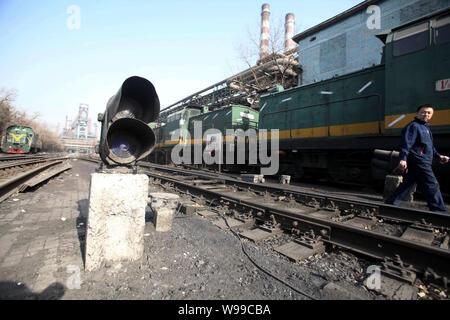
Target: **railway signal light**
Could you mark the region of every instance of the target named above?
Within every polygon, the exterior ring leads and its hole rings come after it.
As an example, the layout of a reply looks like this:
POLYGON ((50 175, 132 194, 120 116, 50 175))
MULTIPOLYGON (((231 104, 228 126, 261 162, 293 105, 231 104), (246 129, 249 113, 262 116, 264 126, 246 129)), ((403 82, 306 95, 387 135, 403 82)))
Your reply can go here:
POLYGON ((122 165, 129 165, 146 157, 155 148, 156 138, 154 133, 147 123, 155 121, 159 114, 160 108, 160 104, 158 96, 152 83, 146 79, 134 76, 125 80, 116 94, 109 99, 104 113, 98 115, 98 121, 102 122, 99 150, 100 157, 105 164, 113 166, 122 165))

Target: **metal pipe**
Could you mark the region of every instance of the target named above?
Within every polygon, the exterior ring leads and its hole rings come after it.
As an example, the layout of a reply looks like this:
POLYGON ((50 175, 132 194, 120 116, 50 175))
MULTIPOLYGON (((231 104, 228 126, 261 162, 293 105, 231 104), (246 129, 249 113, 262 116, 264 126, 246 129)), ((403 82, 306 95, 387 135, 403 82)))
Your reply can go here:
MULTIPOLYGON (((255 78, 260 73, 265 72, 263 71, 277 70, 279 69, 284 70, 291 67, 299 65, 298 61, 292 58, 279 58, 274 60, 270 60, 263 64, 249 69, 236 75, 229 80, 238 79, 245 81, 251 81, 252 78, 255 78), (277 69, 271 69, 275 67, 277 69), (250 77, 251 79, 246 79, 250 77)), ((290 74, 295 76, 298 74, 290 74)))

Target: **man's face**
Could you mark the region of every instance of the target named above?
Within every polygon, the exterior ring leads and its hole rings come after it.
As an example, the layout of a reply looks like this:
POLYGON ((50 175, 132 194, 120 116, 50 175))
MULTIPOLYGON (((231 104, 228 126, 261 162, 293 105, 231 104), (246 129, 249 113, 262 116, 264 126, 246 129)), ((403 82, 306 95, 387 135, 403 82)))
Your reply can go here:
POLYGON ((422 108, 416 113, 416 117, 420 120, 425 121, 423 122, 428 122, 432 117, 434 112, 432 108, 422 108))

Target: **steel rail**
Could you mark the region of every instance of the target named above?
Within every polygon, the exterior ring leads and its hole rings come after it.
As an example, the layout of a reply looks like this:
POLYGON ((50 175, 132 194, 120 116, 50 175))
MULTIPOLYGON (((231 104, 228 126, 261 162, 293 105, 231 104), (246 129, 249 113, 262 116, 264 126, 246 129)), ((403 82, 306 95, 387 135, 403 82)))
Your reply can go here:
POLYGON ((6 163, 0 163, 0 169, 5 169, 18 166, 31 164, 35 164, 58 159, 58 158, 51 159, 51 158, 46 159, 42 158, 38 158, 36 159, 30 159, 24 160, 10 161, 6 163))
POLYGON ((0 162, 7 161, 17 160, 34 159, 39 159, 48 158, 49 156, 49 154, 41 155, 43 154, 16 154, 12 155, 8 154, 2 154, 4 155, 0 155, 0 162))
MULTIPOLYGON (((288 187, 259 184, 244 181, 218 174, 214 174, 214 179, 219 179, 223 181, 227 184, 232 184, 246 188, 251 188, 255 190, 277 192, 287 195, 291 194, 297 198, 304 198, 304 201, 307 202, 313 199, 320 202, 320 206, 325 207, 344 209, 360 208, 363 210, 368 210, 373 214, 380 218, 395 220, 399 222, 414 223, 450 229, 450 215, 417 209, 396 206, 372 201, 353 199, 331 195, 325 195, 322 193, 311 191, 305 191, 293 190, 288 187)), ((202 178, 211 179, 212 175, 200 172, 194 172, 183 169, 166 167, 161 165, 146 163, 139 163, 139 166, 184 174, 194 175, 202 178)))
MULTIPOLYGON (((226 184, 252 189, 256 191, 268 191, 281 193, 288 196, 292 194, 295 198, 304 202, 312 201, 318 201, 320 206, 344 210, 349 210, 357 208, 368 211, 379 218, 388 219, 388 220, 413 224, 427 225, 431 227, 450 229, 450 215, 446 214, 411 208, 395 206, 379 202, 355 199, 351 199, 346 197, 331 195, 325 195, 322 193, 311 191, 304 191, 294 190, 290 187, 284 186, 278 186, 263 184, 259 184, 243 181, 236 178, 214 173, 208 173, 165 166, 146 162, 139 162, 137 166, 148 168, 179 173, 179 174, 196 176, 200 178, 210 179, 212 178, 221 180, 226 184)), ((100 163, 100 160, 85 158, 80 159, 97 163, 100 163)))
POLYGON ((40 166, 29 170, 20 174, 16 175, 13 177, 0 182, 0 202, 4 200, 10 196, 10 195, 19 190, 22 185, 27 181, 48 168, 49 168, 63 162, 63 159, 59 160, 55 160, 50 162, 48 161, 40 166))
MULTIPOLYGON (((442 248, 424 243, 365 229, 342 222, 338 222, 325 218, 310 215, 320 210, 323 212, 328 210, 332 216, 338 206, 342 212, 342 207, 360 211, 378 219, 385 217, 389 220, 405 223, 408 227, 418 225, 422 226, 433 223, 439 223, 439 227, 448 229, 450 217, 446 215, 430 213, 426 211, 399 207, 366 201, 328 196, 314 192, 307 192, 291 190, 281 187, 256 184, 218 175, 213 176, 201 173, 146 163, 140 163, 139 167, 168 171, 184 175, 191 175, 199 178, 212 179, 225 185, 242 186, 250 189, 256 189, 294 195, 304 197, 307 201, 313 199, 316 206, 309 206, 309 210, 282 208, 278 205, 271 204, 244 198, 237 193, 216 191, 181 180, 146 171, 143 172, 153 178, 162 180, 171 183, 180 188, 186 189, 193 193, 219 200, 230 202, 245 207, 250 210, 256 220, 275 222, 281 229, 291 231, 295 229, 299 231, 309 228, 318 232, 321 241, 379 260, 390 261, 399 261, 403 269, 407 268, 409 272, 439 274, 446 284, 450 276, 450 249, 442 248)), ((354 216, 364 217, 364 214, 354 216)), ((350 213, 349 219, 353 218, 350 213)), ((216 189, 221 189, 218 185, 216 189)))
POLYGON ((388 258, 394 260, 400 256, 402 261, 405 265, 410 265, 410 269, 415 272, 423 272, 430 270, 448 278, 450 274, 450 250, 437 247, 414 241, 407 240, 402 238, 372 231, 318 217, 311 216, 311 212, 305 214, 298 211, 294 213, 289 209, 284 209, 277 206, 246 200, 240 197, 213 191, 175 179, 148 172, 144 173, 155 179, 160 179, 196 193, 200 193, 216 199, 226 200, 263 213, 254 217, 263 221, 272 221, 274 216, 282 229, 289 230, 308 227, 318 231, 322 236, 322 241, 360 253, 375 259, 384 260, 388 258))

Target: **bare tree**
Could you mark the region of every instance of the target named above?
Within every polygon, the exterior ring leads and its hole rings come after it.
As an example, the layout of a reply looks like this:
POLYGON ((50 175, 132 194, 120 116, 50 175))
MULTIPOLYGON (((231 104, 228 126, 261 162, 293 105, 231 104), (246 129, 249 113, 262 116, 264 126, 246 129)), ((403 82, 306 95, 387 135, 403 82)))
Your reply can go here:
POLYGON ((13 108, 12 103, 15 99, 16 93, 13 90, 0 89, 0 133, 1 136, 9 125, 16 111, 14 107, 13 108))
POLYGON ((298 61, 298 47, 285 51, 284 27, 281 19, 279 23, 274 25, 270 30, 268 52, 263 56, 260 55, 261 48, 257 36, 253 33, 249 31, 247 41, 239 47, 239 55, 240 59, 248 68, 232 77, 228 82, 228 86, 238 91, 246 93, 248 101, 252 107, 258 107, 260 94, 277 85, 281 85, 285 88, 293 87, 297 85, 298 74, 302 71, 298 61))

